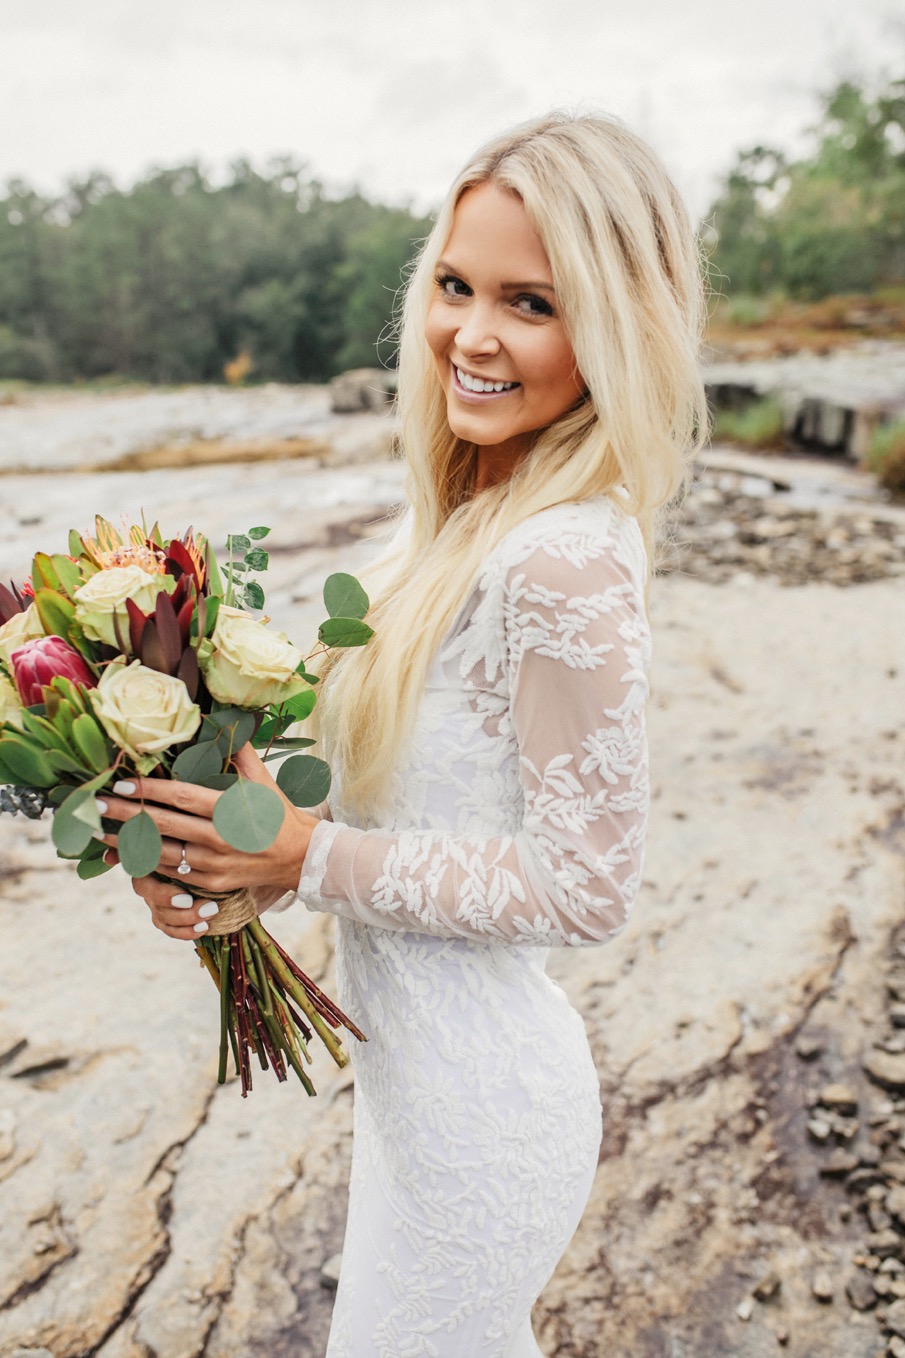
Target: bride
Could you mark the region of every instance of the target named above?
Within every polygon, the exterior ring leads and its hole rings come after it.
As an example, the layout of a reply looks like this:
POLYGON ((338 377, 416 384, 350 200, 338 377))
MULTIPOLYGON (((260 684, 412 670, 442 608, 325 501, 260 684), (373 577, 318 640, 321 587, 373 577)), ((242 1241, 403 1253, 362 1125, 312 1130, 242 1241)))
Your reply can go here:
MULTIPOLYGON (((703 290, 694 235, 674 188, 651 151, 614 119, 556 114, 523 125, 484 145, 455 181, 406 287, 398 392, 410 505, 371 588, 374 638, 363 650, 343 652, 325 675, 318 707, 324 743, 335 772, 331 802, 315 817, 287 804, 283 828, 270 851, 246 856, 220 841, 210 818, 217 793, 159 779, 119 787, 105 815, 127 820, 143 798, 164 836, 164 865, 188 861, 187 892, 151 878, 134 881, 158 928, 177 939, 196 940, 217 911, 204 893, 251 885, 265 909, 281 892, 337 917, 339 1001, 371 1039, 355 1050, 355 1129, 349 1217, 327 1358, 538 1358, 530 1311, 576 1229, 595 1174, 601 1133, 599 1088, 582 1021, 544 970, 548 949, 608 943, 624 926, 640 883, 648 797, 645 715, 649 637, 645 599, 655 511, 682 485, 687 453, 702 438, 707 416, 696 359, 703 290)), ((237 758, 244 776, 271 783, 248 745, 237 758)))

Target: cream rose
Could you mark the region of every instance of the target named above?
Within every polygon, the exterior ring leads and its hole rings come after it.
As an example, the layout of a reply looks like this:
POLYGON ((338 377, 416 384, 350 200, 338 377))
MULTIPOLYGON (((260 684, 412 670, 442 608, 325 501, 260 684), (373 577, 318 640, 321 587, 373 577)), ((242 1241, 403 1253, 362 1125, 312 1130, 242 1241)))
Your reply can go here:
POLYGON ((89 695, 92 708, 111 740, 146 769, 159 761, 145 756, 154 756, 174 745, 190 741, 202 723, 200 709, 191 700, 182 680, 145 667, 137 660, 128 664, 118 661, 107 666, 97 686, 89 695))
POLYGON ((262 622, 235 608, 221 605, 212 637, 199 648, 199 660, 207 688, 218 702, 245 708, 260 709, 272 703, 280 703, 310 687, 296 672, 304 658, 283 633, 267 628, 262 622))
POLYGON ((123 642, 127 644, 129 635, 128 618, 125 602, 130 597, 145 614, 153 612, 158 594, 163 591, 170 594, 175 586, 175 579, 169 575, 151 574, 136 565, 129 565, 101 570, 89 578, 74 594, 76 620, 82 627, 87 638, 120 649, 113 618, 118 618, 123 642))
POLYGON ((42 638, 45 634, 35 605, 31 604, 25 611, 14 615, 0 627, 0 660, 9 665, 12 651, 28 642, 42 638))
POLYGON ((23 726, 22 719, 22 705, 15 687, 6 677, 0 674, 0 725, 7 724, 21 730, 23 726))

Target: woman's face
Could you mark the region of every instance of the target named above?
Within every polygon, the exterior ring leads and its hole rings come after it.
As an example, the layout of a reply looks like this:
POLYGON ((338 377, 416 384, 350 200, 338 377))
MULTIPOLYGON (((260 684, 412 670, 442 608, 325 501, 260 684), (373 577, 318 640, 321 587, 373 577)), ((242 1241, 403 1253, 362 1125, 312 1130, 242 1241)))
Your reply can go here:
POLYGON ((435 294, 428 313, 426 334, 446 396, 448 425, 459 438, 485 449, 497 470, 493 480, 504 479, 531 445, 536 432, 550 425, 576 402, 585 388, 560 316, 548 258, 519 197, 489 181, 466 191, 455 208, 452 229, 437 267, 435 294))

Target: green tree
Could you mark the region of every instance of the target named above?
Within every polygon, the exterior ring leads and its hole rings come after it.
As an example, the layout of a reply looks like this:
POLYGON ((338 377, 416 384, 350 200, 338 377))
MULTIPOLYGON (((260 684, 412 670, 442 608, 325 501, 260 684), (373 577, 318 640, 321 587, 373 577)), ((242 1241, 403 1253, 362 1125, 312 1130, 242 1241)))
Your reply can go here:
POLYGON ((728 278, 730 290, 757 293, 779 288, 801 297, 821 297, 834 292, 863 290, 905 282, 905 80, 896 80, 875 94, 850 80, 839 84, 823 99, 813 154, 787 164, 780 153, 759 148, 740 155, 709 215, 717 241, 712 257, 715 270, 728 278))

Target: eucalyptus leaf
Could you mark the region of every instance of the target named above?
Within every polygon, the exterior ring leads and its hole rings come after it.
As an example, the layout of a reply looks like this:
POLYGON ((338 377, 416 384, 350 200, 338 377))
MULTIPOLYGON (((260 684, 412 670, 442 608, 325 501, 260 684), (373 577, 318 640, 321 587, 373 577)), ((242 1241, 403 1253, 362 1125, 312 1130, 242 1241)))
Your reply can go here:
POLYGON ((324 603, 331 618, 352 618, 363 619, 369 607, 369 598, 357 579, 350 574, 342 573, 334 573, 329 576, 325 583, 323 593, 324 603))
POLYGON ((174 778, 191 783, 198 783, 221 772, 224 760, 224 755, 219 738, 212 739, 198 742, 181 751, 172 764, 171 771, 174 778))
POLYGON ((254 540, 261 540, 269 535, 271 531, 270 527, 264 526, 258 526, 248 530, 248 537, 254 540))
POLYGON ((227 536, 227 548, 231 551, 245 551, 251 547, 250 537, 240 534, 227 536))
POLYGON ((244 604, 250 609, 255 610, 259 610, 263 608, 265 603, 265 595, 263 589, 257 582, 251 581, 246 586, 244 592, 244 604))
POLYGON ((269 553, 265 550, 261 548, 252 548, 245 553, 245 563, 252 570, 258 572, 262 572, 268 569, 269 561, 269 553))
POLYGON ((301 721, 310 714, 316 704, 316 694, 309 689, 293 696, 280 706, 279 712, 281 717, 291 716, 294 721, 301 721))
POLYGON ((115 864, 108 864, 101 858, 81 858, 78 863, 76 871, 79 878, 85 881, 90 880, 112 870, 115 864))
POLYGON ((373 629, 362 621, 353 617, 337 617, 329 619, 321 625, 318 631, 318 638, 325 645, 332 647, 351 647, 364 645, 373 634, 373 629))
POLYGON ((162 841, 160 833, 152 817, 146 811, 140 811, 136 816, 124 822, 119 830, 117 837, 117 851, 121 864, 128 875, 132 877, 141 877, 148 876, 159 866, 162 850, 162 841))
POLYGON ((78 856, 85 850, 92 838, 93 832, 101 828, 101 820, 94 798, 96 779, 91 783, 83 785, 68 794, 55 812, 51 829, 52 841, 62 856, 78 856))
POLYGON ((331 778, 329 766, 322 760, 309 755, 297 755, 289 758, 282 764, 276 775, 277 786, 294 805, 301 807, 309 807, 319 805, 329 793, 331 778))
POLYGON ((216 802, 213 813, 214 826, 223 839, 233 847, 243 852, 258 852, 268 848, 277 836, 284 817, 284 806, 276 791, 241 777, 234 785, 224 792, 216 802))
POLYGON ((224 791, 235 784, 239 780, 239 775, 235 773, 221 773, 204 779, 199 781, 199 785, 213 790, 224 791))

